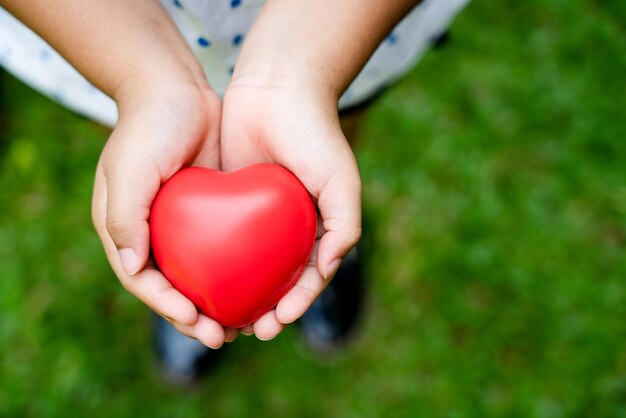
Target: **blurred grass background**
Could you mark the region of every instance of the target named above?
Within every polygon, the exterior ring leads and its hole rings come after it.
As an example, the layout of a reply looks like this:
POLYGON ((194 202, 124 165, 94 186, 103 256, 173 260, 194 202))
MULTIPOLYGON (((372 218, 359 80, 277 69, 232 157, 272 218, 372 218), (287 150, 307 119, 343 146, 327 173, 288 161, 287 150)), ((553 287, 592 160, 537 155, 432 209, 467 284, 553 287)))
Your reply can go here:
POLYGON ((363 176, 367 242, 373 250, 367 262, 369 279, 368 309, 358 339, 333 361, 318 360, 303 349, 293 328, 268 344, 242 337, 227 347, 217 368, 194 390, 175 389, 160 383, 151 349, 150 316, 143 305, 124 292, 110 270, 90 222, 89 209, 93 172, 108 131, 67 111, 1 72, 0 86, 0 417, 138 416, 157 417, 254 416, 333 417, 626 417, 626 4, 622 1, 506 1, 474 1, 453 25, 449 46, 430 52, 416 69, 378 99, 365 115, 356 148, 363 176))

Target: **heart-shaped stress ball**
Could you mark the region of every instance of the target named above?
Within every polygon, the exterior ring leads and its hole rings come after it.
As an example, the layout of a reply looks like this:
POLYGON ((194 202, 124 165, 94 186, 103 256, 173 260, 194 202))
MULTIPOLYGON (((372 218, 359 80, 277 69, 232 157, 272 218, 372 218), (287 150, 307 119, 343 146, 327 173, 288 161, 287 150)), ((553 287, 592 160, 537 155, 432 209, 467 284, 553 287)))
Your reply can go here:
POLYGON ((306 189, 290 171, 275 164, 258 164, 230 173, 199 167, 186 168, 180 171, 163 184, 152 205, 150 220, 152 252, 158 267, 175 288, 188 298, 205 314, 226 326, 239 328, 251 323, 274 307, 296 282, 305 267, 314 245, 317 219, 314 205, 306 189))

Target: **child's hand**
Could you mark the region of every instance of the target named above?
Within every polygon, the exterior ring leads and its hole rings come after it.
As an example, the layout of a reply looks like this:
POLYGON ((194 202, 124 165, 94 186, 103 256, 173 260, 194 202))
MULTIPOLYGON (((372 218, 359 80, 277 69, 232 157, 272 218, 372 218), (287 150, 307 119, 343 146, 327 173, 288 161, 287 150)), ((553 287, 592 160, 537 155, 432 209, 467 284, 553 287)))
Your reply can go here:
POLYGON ((119 123, 106 145, 97 168, 93 200, 93 221, 105 248, 107 256, 116 274, 125 288, 169 321, 182 333, 200 340, 206 345, 214 348, 222 345, 225 339, 232 340, 237 336, 237 330, 225 329, 213 320, 199 313, 191 302, 171 286, 164 276, 148 261, 150 245, 148 219, 152 202, 161 184, 184 166, 195 164, 219 169, 219 144, 221 101, 208 86, 198 87, 194 83, 138 80, 132 87, 117 94, 120 113, 119 123))
POLYGON ((236 330, 225 329, 216 322, 198 313, 193 304, 174 289, 160 272, 147 262, 150 244, 147 220, 152 202, 161 184, 183 166, 195 164, 219 168, 219 136, 221 108, 220 100, 210 88, 201 67, 174 24, 159 3, 154 1, 131 2, 120 0, 81 1, 59 0, 52 8, 45 0, 0 0, 0 4, 45 39, 91 82, 116 101, 119 112, 119 123, 104 149, 97 169, 92 210, 94 223, 105 248, 109 261, 124 287, 175 325, 181 332, 198 339, 208 346, 217 347, 237 336, 236 330))
MULTIPOLYGON (((92 83, 117 101, 121 118, 104 151, 97 169, 92 215, 111 265, 125 287, 185 333, 214 348, 238 335, 236 330, 225 330, 214 321, 198 313, 192 303, 175 290, 164 277, 148 263, 149 245, 148 218, 151 204, 161 183, 187 164, 219 167, 220 101, 207 85, 202 69, 168 15, 157 2, 129 2, 121 0, 86 2, 59 0, 53 8, 43 0, 0 0, 0 4, 43 37, 92 83)), ((280 302, 276 309, 254 323, 254 330, 260 338, 273 338, 286 324, 300 317, 327 283, 321 276, 332 277, 342 258, 360 237, 360 182, 356 163, 339 127, 336 108, 338 98, 391 29, 418 0, 401 0, 390 3, 378 0, 314 1, 268 0, 242 48, 234 80, 227 94, 222 125, 224 169, 230 170, 264 160, 282 164, 297 175, 317 201, 325 229, 310 264, 296 286, 280 302), (257 79, 254 74, 268 75, 257 79)))
POLYGON ((321 217, 318 239, 309 264, 294 288, 279 302, 276 308, 245 329, 245 333, 253 332, 261 339, 273 339, 287 324, 293 322, 303 314, 327 285, 339 266, 341 260, 359 240, 361 232, 360 179, 355 158, 340 129, 337 116, 336 101, 314 90, 309 91, 301 84, 291 85, 286 79, 266 84, 252 79, 236 79, 230 86, 225 96, 222 124, 222 166, 226 172, 259 162, 272 162, 288 168, 299 178, 316 201, 321 217))
POLYGON ((358 241, 361 234, 360 179, 355 159, 339 127, 337 107, 338 99, 358 73, 379 44, 401 18, 416 4, 418 0, 402 0, 390 3, 378 0, 349 0, 338 2, 331 0, 306 1, 274 0, 266 3, 244 42, 232 80, 224 99, 221 146, 222 166, 227 171, 258 162, 274 162, 291 170, 301 181, 316 200, 322 219, 320 237, 308 266, 294 288, 278 303, 277 307, 242 332, 254 332, 260 339, 271 339, 281 331, 285 324, 293 322, 303 314, 325 287, 339 266, 340 261, 358 241))

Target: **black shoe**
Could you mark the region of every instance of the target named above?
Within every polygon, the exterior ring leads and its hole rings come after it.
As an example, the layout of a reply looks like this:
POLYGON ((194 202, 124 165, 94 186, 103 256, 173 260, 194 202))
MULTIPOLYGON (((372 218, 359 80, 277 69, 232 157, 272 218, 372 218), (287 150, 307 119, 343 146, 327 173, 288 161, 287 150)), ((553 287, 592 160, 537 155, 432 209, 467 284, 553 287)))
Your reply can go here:
POLYGON ((214 350, 207 347, 197 340, 186 336, 180 333, 176 328, 163 318, 155 314, 154 325, 154 334, 157 353, 159 362, 165 379, 168 383, 179 386, 189 386, 196 382, 209 367, 214 364, 221 353, 221 350, 214 350))
POLYGON ((330 353, 345 343, 351 335, 359 319, 363 304, 365 289, 362 266, 356 247, 344 259, 336 275, 329 285, 298 322, 301 335, 305 342, 312 350, 323 353, 330 353))

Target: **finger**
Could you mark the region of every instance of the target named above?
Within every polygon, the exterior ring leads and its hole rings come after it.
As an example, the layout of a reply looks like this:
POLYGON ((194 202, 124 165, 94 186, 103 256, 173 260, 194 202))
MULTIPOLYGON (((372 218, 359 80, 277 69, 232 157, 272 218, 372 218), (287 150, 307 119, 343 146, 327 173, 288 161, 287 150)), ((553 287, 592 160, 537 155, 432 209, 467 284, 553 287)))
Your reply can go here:
MULTIPOLYGON (((175 289, 159 271, 155 269, 146 269, 132 277, 127 276, 120 278, 120 280, 125 289, 131 293, 160 315, 165 316, 184 325, 193 325, 198 321, 199 315, 197 310, 193 303, 175 289)), ((125 273, 121 272, 117 276, 125 273)))
POLYGON ((274 338, 284 329, 285 325, 278 321, 275 310, 271 310, 265 314, 255 322, 253 326, 255 335, 257 336, 257 338, 263 341, 267 341, 274 338))
POLYGON ((195 338, 208 347, 214 349, 220 348, 225 343, 225 330, 218 322, 204 315, 200 314, 198 317, 198 321, 192 325, 186 325, 175 322, 171 322, 177 330, 190 337, 195 338))
POLYGON ((333 175, 320 192, 318 199, 318 205, 325 232, 320 241, 318 256, 318 268, 322 277, 328 279, 335 275, 341 261, 357 243, 361 236, 361 183, 355 160, 352 164, 345 164, 341 170, 333 175))
POLYGON ((131 151, 126 149, 124 153, 119 152, 115 153, 117 159, 109 164, 104 160, 102 166, 102 171, 106 180, 107 199, 106 204, 106 230, 114 243, 123 269, 129 275, 135 274, 142 269, 148 259, 149 251, 149 229, 148 220, 152 203, 159 189, 161 181, 161 175, 154 162, 143 153, 137 150, 131 151))
POLYGON ((247 325, 241 329, 240 330, 241 334, 248 336, 250 336, 254 334, 254 332, 253 325, 251 324, 249 325, 247 325))
POLYGON ((164 276, 154 268, 148 268, 131 277, 125 272, 117 253, 117 249, 110 236, 105 226, 107 193, 106 184, 100 165, 96 174, 92 207, 92 217, 95 228, 103 244, 108 259, 115 273, 124 287, 156 312, 163 316, 186 325, 194 324, 198 319, 198 313, 193 303, 173 288, 164 276))
POLYGON ((237 338, 239 334, 239 330, 238 329, 226 327, 225 329, 224 327, 225 333, 225 342, 229 342, 228 343, 232 342, 237 338))
POLYGON ((330 282, 329 280, 325 280, 320 274, 316 266, 312 265, 306 267, 302 275, 296 284, 279 302, 276 308, 276 317, 279 322, 283 324, 288 324, 293 322, 303 315, 330 282))
MULTIPOLYGON (((317 258, 320 240, 316 241, 310 257, 303 273, 296 284, 279 302, 276 308, 277 314, 277 318, 281 323, 286 324, 292 323, 304 314, 324 288, 326 287, 329 281, 325 281, 320 275, 317 266, 317 258)), ((318 223, 318 236, 322 234, 323 232, 318 223)))

